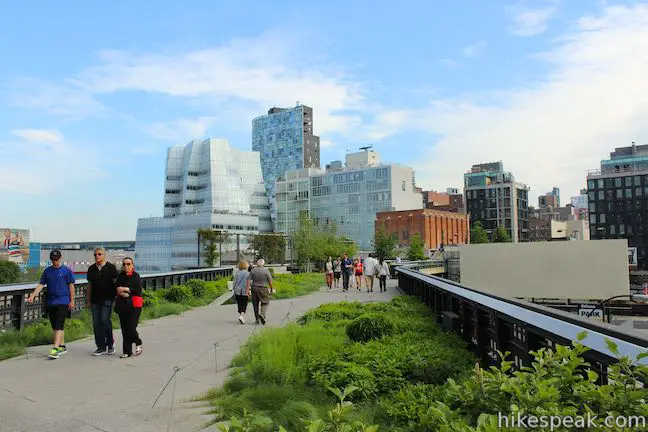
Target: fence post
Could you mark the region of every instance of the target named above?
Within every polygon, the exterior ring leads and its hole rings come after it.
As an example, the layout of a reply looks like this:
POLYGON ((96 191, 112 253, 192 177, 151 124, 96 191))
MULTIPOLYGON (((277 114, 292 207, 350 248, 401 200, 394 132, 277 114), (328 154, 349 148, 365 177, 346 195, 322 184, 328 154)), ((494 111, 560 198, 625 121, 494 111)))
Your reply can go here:
POLYGON ((19 330, 24 327, 25 317, 24 315, 25 311, 25 303, 24 294, 17 294, 12 296, 11 303, 11 320, 13 325, 16 330, 19 330))

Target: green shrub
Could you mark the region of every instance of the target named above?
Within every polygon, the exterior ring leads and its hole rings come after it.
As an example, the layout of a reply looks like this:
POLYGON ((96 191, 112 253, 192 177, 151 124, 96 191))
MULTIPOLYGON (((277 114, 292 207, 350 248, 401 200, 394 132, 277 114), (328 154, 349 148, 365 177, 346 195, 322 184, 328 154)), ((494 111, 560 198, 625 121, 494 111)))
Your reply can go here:
POLYGON ((158 306, 160 302, 159 291, 156 291, 144 289, 142 293, 143 298, 145 307, 153 307, 158 306))
POLYGON ((207 284, 204 280, 198 279, 191 279, 186 282, 186 287, 188 287, 194 297, 198 298, 202 298, 207 292, 207 284))
POLYGON ((379 339, 384 336, 389 335, 394 331, 395 327, 392 321, 387 316, 373 313, 375 314, 365 314, 353 320, 346 328, 347 336, 352 340, 358 342, 365 342, 374 339, 379 339))
POLYGON ((362 304, 358 302, 341 302, 339 303, 325 304, 311 310, 298 319, 297 322, 302 325, 313 321, 332 322, 344 320, 353 320, 362 314, 364 309, 362 304))
POLYGON ((191 292, 186 286, 178 285, 174 285, 164 290, 163 296, 166 301, 174 303, 182 303, 188 301, 191 296, 191 292))
POLYGON ((272 267, 268 267, 268 270, 270 274, 274 277, 275 273, 275 269, 272 267))

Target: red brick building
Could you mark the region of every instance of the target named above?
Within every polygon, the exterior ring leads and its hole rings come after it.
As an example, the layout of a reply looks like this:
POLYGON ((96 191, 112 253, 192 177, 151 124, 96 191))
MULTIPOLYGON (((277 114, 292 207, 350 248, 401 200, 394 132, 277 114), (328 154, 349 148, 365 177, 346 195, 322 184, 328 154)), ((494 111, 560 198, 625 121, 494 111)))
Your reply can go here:
POLYGON ((430 209, 418 209, 401 211, 381 212, 376 215, 376 230, 382 224, 389 233, 396 234, 402 246, 408 246, 410 238, 417 232, 420 236, 428 249, 438 249, 440 245, 463 244, 468 243, 469 235, 468 215, 460 213, 430 209))

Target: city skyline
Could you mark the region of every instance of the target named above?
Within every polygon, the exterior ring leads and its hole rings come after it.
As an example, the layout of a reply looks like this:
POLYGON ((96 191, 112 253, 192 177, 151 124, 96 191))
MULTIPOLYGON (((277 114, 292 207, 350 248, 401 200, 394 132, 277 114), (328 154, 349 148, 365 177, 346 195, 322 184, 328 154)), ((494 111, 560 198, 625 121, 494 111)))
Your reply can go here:
POLYGON ((374 145, 385 162, 412 166, 418 186, 430 191, 462 186, 463 175, 474 164, 501 160, 530 189, 529 202, 557 186, 566 200, 585 186, 587 170, 595 169, 613 148, 645 143, 648 85, 643 78, 648 70, 641 54, 648 51, 648 3, 624 1, 584 4, 555 0, 441 4, 411 1, 377 10, 367 2, 290 5, 286 3, 253 6, 249 3, 194 1, 162 8, 146 3, 115 2, 98 12, 78 0, 64 10, 54 5, 6 5, 0 42, 7 64, 0 73, 0 169, 4 174, 0 187, 3 197, 0 216, 4 226, 30 229, 34 241, 89 241, 134 239, 138 216, 162 216, 165 148, 209 137, 227 139, 236 149, 251 150, 252 120, 274 106, 291 107, 297 102, 314 108, 315 134, 321 137, 321 166, 365 145, 374 145), (21 30, 27 21, 32 29, 28 35, 21 30))

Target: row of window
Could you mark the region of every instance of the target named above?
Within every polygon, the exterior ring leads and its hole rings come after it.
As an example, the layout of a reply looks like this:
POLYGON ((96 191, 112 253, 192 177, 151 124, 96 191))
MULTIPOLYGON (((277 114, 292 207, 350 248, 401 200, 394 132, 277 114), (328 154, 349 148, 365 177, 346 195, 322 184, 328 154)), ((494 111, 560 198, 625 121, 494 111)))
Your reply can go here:
POLYGON ((630 187, 614 189, 600 190, 592 190, 588 191, 588 197, 589 201, 602 200, 608 199, 609 200, 616 198, 617 199, 624 199, 622 198, 630 199, 634 197, 639 197, 648 196, 648 185, 644 187, 630 187))
POLYGON ((607 189, 627 187, 636 186, 641 186, 643 182, 643 184, 648 184, 648 175, 636 175, 632 176, 616 177, 611 178, 599 179, 592 179, 588 180, 588 190, 597 189, 607 189))

